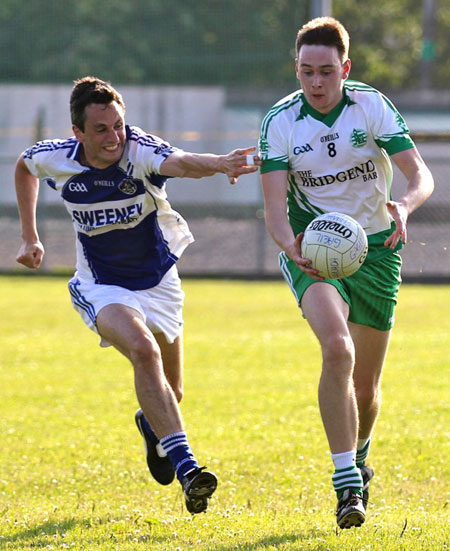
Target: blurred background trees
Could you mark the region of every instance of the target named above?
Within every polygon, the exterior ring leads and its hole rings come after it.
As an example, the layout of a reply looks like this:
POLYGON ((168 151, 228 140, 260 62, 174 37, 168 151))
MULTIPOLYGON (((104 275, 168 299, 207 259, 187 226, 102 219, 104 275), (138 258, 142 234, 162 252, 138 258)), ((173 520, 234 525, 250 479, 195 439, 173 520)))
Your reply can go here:
MULTIPOLYGON (((296 86, 293 68, 295 35, 299 27, 310 18, 310 1, 304 0, 126 0, 10 0, 0 2, 0 45, 3 55, 0 59, 0 82, 67 83, 87 74, 94 74, 117 84, 171 84, 236 85, 291 88, 296 86)), ((411 89, 421 85, 420 73, 424 56, 431 60, 431 70, 426 86, 446 89, 450 80, 450 2, 435 0, 435 44, 424 43, 422 2, 418 0, 333 0, 333 15, 342 21, 351 34, 352 78, 363 80, 384 90, 411 89)))

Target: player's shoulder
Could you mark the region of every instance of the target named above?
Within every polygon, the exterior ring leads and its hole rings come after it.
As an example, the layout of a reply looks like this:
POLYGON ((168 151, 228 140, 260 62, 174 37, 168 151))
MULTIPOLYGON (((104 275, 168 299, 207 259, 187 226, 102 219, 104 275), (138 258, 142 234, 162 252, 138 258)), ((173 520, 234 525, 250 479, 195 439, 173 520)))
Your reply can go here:
POLYGON ((301 89, 293 92, 282 98, 273 105, 272 110, 278 110, 281 108, 288 109, 300 103, 301 104, 303 100, 303 93, 301 89))
POLYGON ((127 153, 128 160, 135 166, 141 166, 148 167, 149 162, 157 164, 169 156, 176 148, 171 146, 169 143, 158 136, 148 133, 136 126, 130 126, 126 125, 127 153))
POLYGON ((344 89, 348 98, 355 103, 363 105, 366 107, 378 107, 384 108, 387 106, 394 108, 392 103, 386 95, 379 90, 372 86, 359 81, 351 80, 347 80, 344 84, 344 89))
POLYGON ((358 81, 349 79, 344 82, 344 88, 346 92, 349 96, 361 97, 365 97, 369 98, 378 96, 382 93, 374 87, 368 84, 358 81))
POLYGON ((24 159, 35 159, 40 160, 73 158, 80 142, 74 137, 65 139, 47 139, 38 142, 24 151, 24 159))
POLYGON ((296 90, 279 100, 273 105, 264 118, 263 122, 263 126, 266 126, 275 120, 282 121, 295 121, 298 116, 304 101, 304 96, 302 90, 296 90))
POLYGON ((135 126, 130 126, 126 125, 126 136, 127 140, 130 145, 140 149, 152 150, 153 152, 158 153, 165 147, 170 147, 168 143, 158 136, 146 132, 139 127, 135 126))

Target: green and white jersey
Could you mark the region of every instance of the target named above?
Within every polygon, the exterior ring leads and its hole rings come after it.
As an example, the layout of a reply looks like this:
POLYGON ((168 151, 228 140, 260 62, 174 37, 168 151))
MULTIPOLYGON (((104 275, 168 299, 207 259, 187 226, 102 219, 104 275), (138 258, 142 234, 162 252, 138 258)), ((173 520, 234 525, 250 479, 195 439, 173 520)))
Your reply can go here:
POLYGON ((271 109, 263 120, 259 145, 262 164, 261 173, 279 170, 288 170, 288 206, 291 223, 300 228, 305 226, 314 217, 323 213, 337 211, 351 216, 359 222, 369 236, 388 230, 393 222, 385 204, 390 198, 392 179, 392 167, 389 156, 414 146, 403 118, 388 99, 377 90, 360 82, 345 81, 342 100, 330 113, 323 115, 310 106, 301 89, 282 99, 271 109))

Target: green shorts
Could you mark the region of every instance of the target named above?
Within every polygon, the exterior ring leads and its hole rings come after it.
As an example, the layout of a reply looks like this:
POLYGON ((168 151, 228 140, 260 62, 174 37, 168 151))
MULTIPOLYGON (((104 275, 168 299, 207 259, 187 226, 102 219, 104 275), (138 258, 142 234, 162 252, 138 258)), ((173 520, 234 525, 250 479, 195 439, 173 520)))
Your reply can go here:
MULTIPOLYGON (((398 252, 394 253, 370 263, 364 263, 356 273, 349 277, 340 280, 332 279, 324 280, 336 288, 342 297, 346 301, 350 308, 348 321, 355 323, 372 327, 379 330, 390 330, 394 324, 394 314, 398 296, 398 292, 401 282, 401 270, 402 260, 398 252)), ((283 275, 290 287, 300 307, 302 297, 307 288, 317 281, 300 270, 297 266, 283 251, 279 256, 280 265, 283 275)))

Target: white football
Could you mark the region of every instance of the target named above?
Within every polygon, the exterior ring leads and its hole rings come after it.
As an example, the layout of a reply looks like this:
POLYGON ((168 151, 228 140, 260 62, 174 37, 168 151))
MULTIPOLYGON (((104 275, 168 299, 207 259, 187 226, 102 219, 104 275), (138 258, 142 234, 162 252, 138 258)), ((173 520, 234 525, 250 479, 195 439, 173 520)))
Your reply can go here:
POLYGON ((319 215, 306 227, 301 245, 302 257, 310 259, 313 267, 319 271, 320 275, 327 279, 340 279, 350 276, 358 270, 366 258, 368 250, 368 243, 366 233, 360 224, 350 216, 335 212, 319 215))

